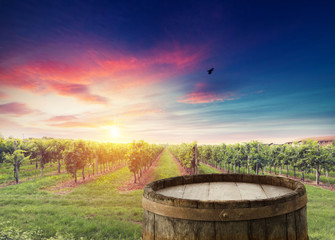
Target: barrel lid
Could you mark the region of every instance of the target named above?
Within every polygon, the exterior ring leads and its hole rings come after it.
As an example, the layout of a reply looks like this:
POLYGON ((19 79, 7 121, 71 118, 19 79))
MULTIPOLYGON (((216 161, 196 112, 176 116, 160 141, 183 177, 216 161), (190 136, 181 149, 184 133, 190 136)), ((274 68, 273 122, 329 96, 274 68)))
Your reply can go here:
POLYGON ((205 183, 201 183, 187 184, 169 187, 158 190, 157 193, 170 197, 173 197, 183 199, 189 199, 207 201, 234 200, 247 200, 264 199, 281 196, 294 191, 292 189, 280 186, 276 186, 265 184, 248 183, 240 182, 207 182, 205 183))
POLYGON ((274 176, 263 176, 239 174, 206 174, 208 175, 185 176, 164 179, 148 184, 144 189, 142 204, 144 209, 157 214, 176 218, 206 221, 238 221, 271 217, 289 213, 306 206, 307 202, 306 190, 303 184, 297 181, 286 178, 274 176))

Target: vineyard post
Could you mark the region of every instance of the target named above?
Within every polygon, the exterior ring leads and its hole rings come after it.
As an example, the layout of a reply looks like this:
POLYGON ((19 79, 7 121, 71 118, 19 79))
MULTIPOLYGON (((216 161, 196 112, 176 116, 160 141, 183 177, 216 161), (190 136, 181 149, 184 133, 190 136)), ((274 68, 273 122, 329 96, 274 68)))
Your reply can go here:
POLYGON ((95 154, 96 168, 96 173, 98 176, 98 158, 97 147, 95 144, 95 154))
MULTIPOLYGON (((17 156, 18 155, 14 154, 15 168, 15 179, 17 185, 18 183, 18 163, 17 156)), ((15 139, 14 144, 14 153, 17 149, 17 143, 15 139)))
MULTIPOLYGON (((316 182, 318 186, 319 184, 320 173, 319 168, 319 161, 317 161, 316 164, 316 182)), ((317 148, 317 152, 319 156, 319 150, 320 152, 319 146, 318 144, 317 148)))
POLYGON ((257 155, 256 166, 256 170, 255 168, 257 176, 259 173, 258 174, 259 166, 259 151, 260 151, 259 147, 260 147, 258 142, 257 149, 257 155))
POLYGON ((197 150, 197 144, 195 144, 194 149, 194 159, 195 157, 194 161, 195 163, 194 170, 196 176, 198 173, 198 165, 197 150))

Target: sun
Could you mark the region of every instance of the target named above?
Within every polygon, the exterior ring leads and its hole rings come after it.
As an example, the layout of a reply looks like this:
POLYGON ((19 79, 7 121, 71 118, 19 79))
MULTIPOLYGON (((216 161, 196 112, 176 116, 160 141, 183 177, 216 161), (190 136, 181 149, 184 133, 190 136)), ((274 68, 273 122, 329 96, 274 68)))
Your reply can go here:
POLYGON ((119 137, 121 136, 119 127, 116 125, 108 125, 106 126, 107 125, 103 126, 102 127, 110 137, 114 139, 119 137))
POLYGON ((118 137, 120 136, 120 132, 118 126, 114 125, 109 127, 109 132, 111 136, 111 137, 116 138, 114 137, 118 137))

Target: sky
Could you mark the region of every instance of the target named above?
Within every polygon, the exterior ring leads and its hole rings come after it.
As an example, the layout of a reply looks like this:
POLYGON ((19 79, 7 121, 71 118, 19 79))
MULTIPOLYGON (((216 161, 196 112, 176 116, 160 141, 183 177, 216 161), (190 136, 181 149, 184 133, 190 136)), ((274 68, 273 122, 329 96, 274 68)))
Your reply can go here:
POLYGON ((201 144, 211 144, 245 142, 253 140, 280 143, 306 137, 335 135, 335 1, 326 1, 144 1, 71 1, 31 1, 1 0, 0 20, 0 134, 4 137, 10 136, 19 138, 40 137, 71 138, 124 143, 142 139, 151 143, 176 143, 197 141, 201 144), (215 68, 211 74, 206 71, 215 68))

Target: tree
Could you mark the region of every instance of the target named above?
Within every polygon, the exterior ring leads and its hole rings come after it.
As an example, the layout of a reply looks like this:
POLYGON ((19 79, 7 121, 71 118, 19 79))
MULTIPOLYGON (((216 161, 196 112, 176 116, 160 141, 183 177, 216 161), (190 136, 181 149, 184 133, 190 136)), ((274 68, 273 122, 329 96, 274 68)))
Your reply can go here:
POLYGON ((60 173, 61 165, 61 160, 63 156, 63 152, 65 149, 66 144, 66 140, 54 139, 50 141, 50 143, 47 150, 51 159, 50 161, 53 160, 58 162, 58 173, 60 173))
POLYGON ((14 150, 12 153, 8 152, 4 154, 4 158, 6 162, 11 164, 12 165, 13 165, 14 175, 15 181, 17 185, 19 182, 19 169, 22 162, 29 159, 29 155, 27 158, 24 154, 24 150, 18 149, 16 139, 14 142, 14 150))
POLYGON ((41 176, 43 176, 43 173, 44 165, 50 161, 51 159, 51 155, 49 149, 49 141, 51 140, 43 139, 36 139, 34 142, 36 154, 33 156, 36 156, 39 160, 40 164, 41 176))
POLYGON ((67 172, 71 173, 75 180, 76 183, 77 181, 77 170, 78 170, 82 169, 85 165, 84 161, 82 161, 84 154, 85 154, 83 150, 84 146, 82 141, 80 141, 72 143, 68 150, 66 150, 64 156, 65 156, 65 160, 66 168, 67 172))
POLYGON ((270 162, 274 167, 274 173, 277 174, 276 169, 279 163, 278 162, 278 158, 280 157, 278 157, 281 151, 281 146, 279 145, 273 145, 270 150, 270 154, 269 154, 271 158, 270 162))
POLYGON ((309 159, 309 163, 310 163, 313 168, 314 166, 316 173, 315 171, 316 181, 317 185, 319 185, 320 173, 320 166, 322 166, 325 162, 326 154, 327 154, 323 149, 322 147, 320 150, 320 146, 319 146, 317 141, 310 140, 305 143, 307 145, 308 149, 306 150, 307 154, 307 156, 309 159))
POLYGON ((309 151, 308 151, 309 149, 307 145, 306 144, 302 144, 297 146, 298 150, 298 156, 297 167, 301 172, 301 180, 304 181, 305 171, 309 168, 310 164, 309 151))
POLYGON ((323 151, 322 157, 324 158, 324 162, 323 169, 324 167, 325 176, 328 177, 329 173, 329 171, 334 171, 335 169, 335 142, 334 140, 333 144, 329 145, 323 148, 324 153, 323 151))
POLYGON ((294 177, 296 177, 297 157, 298 159, 298 148, 291 145, 287 145, 286 148, 286 152, 288 160, 287 169, 287 177, 288 175, 289 170, 288 166, 289 164, 294 167, 293 168, 294 177))
POLYGON ((133 147, 129 149, 126 155, 126 156, 128 160, 128 167, 130 170, 134 175, 134 183, 138 182, 137 181, 137 174, 140 168, 141 156, 141 151, 140 144, 137 144, 137 146, 135 140, 133 143, 133 147))

